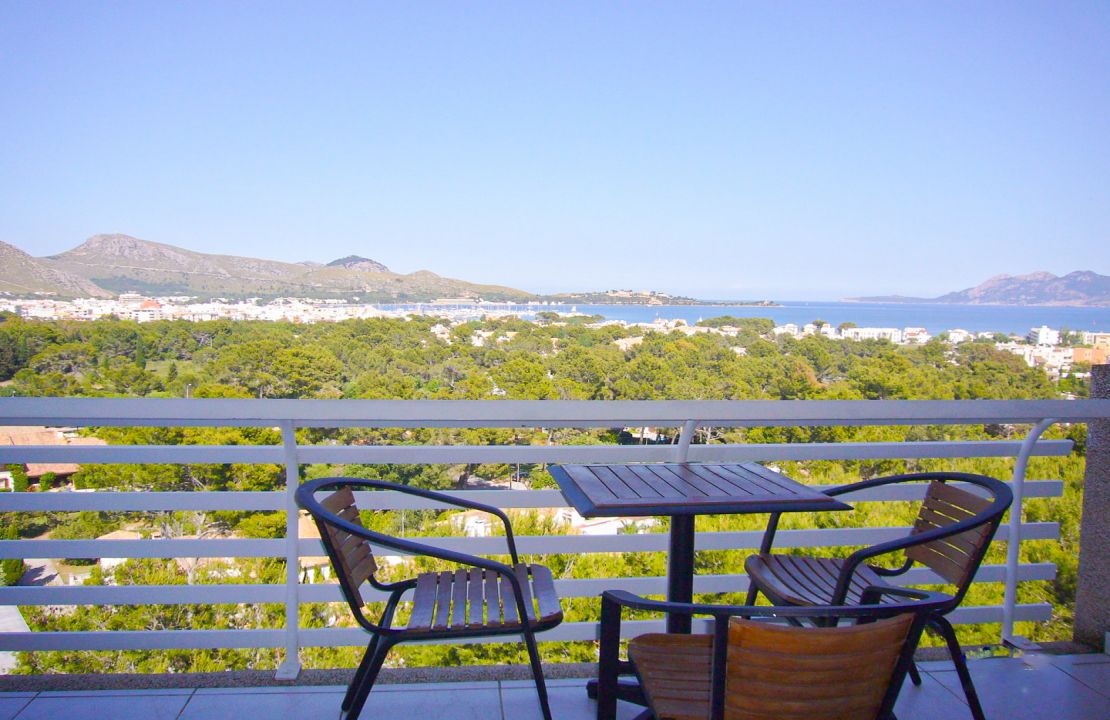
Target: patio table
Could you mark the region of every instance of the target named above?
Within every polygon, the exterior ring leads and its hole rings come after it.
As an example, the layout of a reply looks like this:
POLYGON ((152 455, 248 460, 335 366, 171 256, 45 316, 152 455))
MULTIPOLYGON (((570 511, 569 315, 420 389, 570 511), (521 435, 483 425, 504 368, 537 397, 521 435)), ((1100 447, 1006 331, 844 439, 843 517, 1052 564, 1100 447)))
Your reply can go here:
MULTIPOLYGON (((696 515, 848 510, 850 506, 754 462, 732 464, 699 464, 691 463, 556 465, 549 469, 566 498, 583 517, 644 516, 671 516, 668 556, 667 601, 688 603, 692 601, 696 515)), ((667 623, 667 632, 690 632, 690 616, 669 616, 667 623)))
MULTIPOLYGON (((667 601, 692 603, 695 541, 695 516, 701 514, 772 513, 772 523, 777 523, 778 513, 812 511, 848 510, 850 506, 755 462, 728 464, 707 464, 697 463, 553 465, 550 471, 568 502, 584 517, 645 516, 667 516, 671 517, 668 552, 667 601)), ((690 633, 691 616, 674 614, 667 617, 667 633, 690 633)), ((617 692, 621 698, 635 702, 641 701, 638 684, 622 682, 617 692)), ((595 680, 588 682, 589 695, 596 698, 597 686, 595 680)))

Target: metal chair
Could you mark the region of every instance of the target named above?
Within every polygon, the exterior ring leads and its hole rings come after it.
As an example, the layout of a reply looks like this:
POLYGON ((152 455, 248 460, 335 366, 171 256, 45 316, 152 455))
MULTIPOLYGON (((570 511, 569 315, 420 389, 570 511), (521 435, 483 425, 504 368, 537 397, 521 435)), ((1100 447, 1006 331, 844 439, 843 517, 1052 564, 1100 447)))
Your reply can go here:
MULTIPOLYGON (((832 497, 894 483, 929 481, 926 495, 911 533, 906 537, 856 551, 845 559, 771 554, 779 516, 772 514, 758 555, 749 556, 744 564, 750 581, 747 603, 753 605, 760 591, 776 605, 854 605, 886 602, 891 584, 886 578, 901 576, 916 562, 924 564, 956 588, 952 594, 930 613, 927 623, 942 635, 951 654, 974 719, 984 720, 984 715, 954 629, 944 616, 957 607, 965 596, 1002 519, 1013 498, 1006 484, 988 476, 951 472, 933 472, 891 476, 854 483, 827 491, 832 497), (899 568, 889 569, 869 564, 870 559, 902 551, 905 560, 899 568), (955 480, 985 489, 990 498, 947 484, 955 480)), ((921 683, 916 667, 911 666, 909 673, 915 684, 921 683)))
POLYGON ((373 636, 342 702, 340 720, 357 718, 391 647, 407 640, 460 639, 513 634, 523 635, 545 720, 552 720, 535 634, 560 624, 563 614, 550 571, 542 565, 520 563, 511 526, 507 516, 497 508, 431 491, 358 478, 332 477, 310 481, 300 486, 295 495, 297 504, 313 517, 345 598, 358 624, 373 636), (436 548, 407 539, 394 538, 363 527, 352 488, 396 491, 459 507, 484 511, 501 518, 512 566, 484 558, 436 548), (419 573, 416 577, 392 583, 378 581, 371 544, 405 553, 438 558, 462 566, 453 571, 419 573), (382 614, 376 623, 366 617, 360 588, 364 583, 389 594, 382 614), (405 628, 393 627, 393 617, 403 595, 413 590, 411 616, 405 628), (335 491, 318 500, 316 493, 335 491))
POLYGON ((650 708, 636 720, 768 720, 772 718, 839 718, 843 720, 889 719, 904 678, 912 664, 912 654, 930 611, 948 599, 942 594, 894 588, 891 592, 900 599, 881 604, 861 606, 729 606, 674 603, 644 599, 624 591, 606 591, 602 597, 601 636, 598 691, 598 720, 612 720, 616 714, 617 678, 622 669, 634 671, 640 680, 644 703, 650 708), (631 639, 628 646, 629 663, 619 663, 621 608, 713 617, 713 635, 650 634, 631 639), (802 624, 806 619, 850 624, 840 627, 782 625, 783 619, 802 624))

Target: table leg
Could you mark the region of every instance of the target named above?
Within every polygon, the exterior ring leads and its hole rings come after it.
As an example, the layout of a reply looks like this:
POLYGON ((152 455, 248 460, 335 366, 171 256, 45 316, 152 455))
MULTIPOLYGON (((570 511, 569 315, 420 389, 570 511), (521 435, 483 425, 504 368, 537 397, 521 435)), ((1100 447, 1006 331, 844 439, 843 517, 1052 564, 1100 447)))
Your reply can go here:
MULTIPOLYGON (((691 603, 693 596, 694 549, 695 537, 695 515, 676 515, 671 517, 668 560, 668 601, 674 602, 691 603)), ((687 615, 672 614, 667 617, 667 633, 691 633, 691 617, 687 615)))

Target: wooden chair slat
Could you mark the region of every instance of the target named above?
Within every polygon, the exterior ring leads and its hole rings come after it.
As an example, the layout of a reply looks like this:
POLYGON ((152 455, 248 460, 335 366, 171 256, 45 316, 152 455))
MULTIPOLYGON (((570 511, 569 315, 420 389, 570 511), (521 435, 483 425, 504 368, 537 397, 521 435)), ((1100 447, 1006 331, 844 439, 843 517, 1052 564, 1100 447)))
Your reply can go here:
POLYGON ((375 560, 372 555, 368 555, 350 570, 349 576, 352 582, 352 587, 358 588, 375 572, 376 568, 375 560))
POLYGON ((347 521, 357 525, 362 526, 361 516, 358 508, 354 505, 350 505, 335 513, 339 517, 347 521))
POLYGON ((784 556, 782 565, 794 568, 797 575, 803 577, 810 593, 816 597, 823 598, 831 597, 835 589, 836 583, 836 577, 829 572, 830 563, 821 563, 820 559, 802 556, 784 556))
POLYGON ((978 549, 969 552, 960 547, 949 542, 950 538, 945 538, 920 545, 907 550, 907 554, 912 557, 923 548, 929 551, 943 556, 955 564, 960 566, 964 566, 972 562, 978 549))
POLYGON ((467 625, 471 627, 480 626, 485 623, 484 614, 483 583, 483 569, 475 567, 469 570, 468 585, 468 594, 469 598, 467 620, 467 625))
MULTIPOLYGON (((980 527, 967 530, 947 538, 944 540, 964 550, 964 552, 971 553, 979 549, 989 533, 989 528, 980 527)), ((922 508, 914 526, 914 535, 933 529, 941 529, 949 527, 956 522, 939 515, 929 508, 922 508)))
POLYGON ((930 543, 916 546, 907 551, 907 557, 928 567, 949 582, 958 585, 962 585, 966 579, 972 568, 972 559, 965 555, 966 560, 962 562, 954 560, 946 554, 944 545, 939 543, 930 543))
POLYGON ((321 499, 320 504, 329 512, 335 514, 339 514, 342 510, 355 504, 354 496, 350 488, 344 487, 321 499))
POLYGON ((519 624, 520 621, 516 597, 509 579, 504 576, 499 576, 500 593, 505 624, 510 625, 519 624))
POLYGON ((443 630, 449 627, 450 619, 450 607, 454 574, 448 570, 436 574, 436 595, 435 618, 432 627, 436 630, 443 630))
POLYGON ((560 600, 554 586, 554 581, 551 570, 547 567, 542 565, 531 565, 531 571, 533 582, 532 590, 539 608, 539 616, 541 620, 548 620, 562 616, 562 609, 560 600))
POLYGON ((629 643, 628 655, 634 662, 650 704, 659 720, 705 720, 709 716, 710 694, 709 676, 711 664, 712 637, 704 635, 648 634, 632 639, 629 643))
POLYGON ((467 583, 468 573, 466 569, 457 569, 454 574, 452 585, 452 596, 451 627, 461 627, 466 626, 467 583))
POLYGON ((340 548, 340 554, 352 564, 356 564, 364 558, 372 554, 371 550, 366 542, 354 535, 347 537, 340 548))
POLYGON ((536 612, 533 605, 532 588, 532 582, 529 573, 529 565, 522 563, 518 563, 513 569, 515 575, 521 587, 525 610, 527 619, 532 622, 536 621, 536 612))
POLYGON ((430 629, 432 623, 436 597, 437 573, 421 573, 417 578, 413 599, 413 607, 408 625, 409 629, 430 629))
POLYGON ((959 508, 972 515, 986 511, 991 506, 992 501, 979 495, 950 484, 944 483, 935 480, 930 482, 926 497, 926 503, 934 500, 955 508, 959 508))
POLYGON ((501 611, 499 584, 499 575, 495 572, 487 570, 484 574, 485 606, 487 614, 486 626, 495 626, 504 624, 501 611))

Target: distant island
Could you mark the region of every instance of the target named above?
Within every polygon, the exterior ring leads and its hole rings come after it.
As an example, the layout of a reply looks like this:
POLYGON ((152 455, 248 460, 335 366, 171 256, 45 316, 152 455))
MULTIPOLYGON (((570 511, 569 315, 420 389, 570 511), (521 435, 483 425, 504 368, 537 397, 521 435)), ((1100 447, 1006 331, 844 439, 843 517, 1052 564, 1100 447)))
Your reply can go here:
POLYGON ((933 298, 912 297, 896 295, 844 298, 844 302, 893 303, 1045 306, 1110 307, 1110 277, 1090 271, 1075 271, 1061 277, 1048 272, 1038 272, 1017 276, 1003 274, 995 276, 975 287, 933 298))

